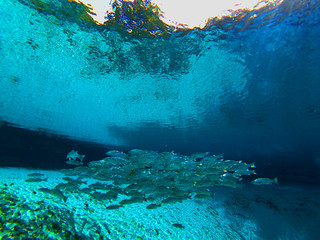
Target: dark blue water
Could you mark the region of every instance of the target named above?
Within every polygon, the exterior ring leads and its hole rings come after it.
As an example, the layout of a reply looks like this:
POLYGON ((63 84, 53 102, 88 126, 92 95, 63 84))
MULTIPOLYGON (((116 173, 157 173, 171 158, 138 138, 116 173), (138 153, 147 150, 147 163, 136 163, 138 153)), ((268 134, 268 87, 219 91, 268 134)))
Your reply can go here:
POLYGON ((42 3, 44 2, 22 1, 3 1, 1 10, 0 117, 4 123, 1 129, 1 155, 0 162, 2 166, 18 166, 58 168, 64 166, 65 156, 71 149, 77 148, 86 152, 88 161, 95 159, 107 149, 113 148, 125 150, 136 148, 164 151, 174 151, 186 154, 202 151, 209 151, 216 154, 224 153, 226 159, 242 159, 248 162, 255 162, 259 176, 278 177, 280 182, 299 182, 320 184, 320 152, 320 96, 318 92, 320 85, 320 46, 319 1, 286 1, 276 9, 264 12, 257 12, 258 16, 252 23, 248 20, 251 15, 233 23, 229 20, 211 23, 206 29, 172 33, 173 29, 168 29, 154 38, 136 31, 130 34, 121 27, 122 22, 106 27, 97 26, 78 16, 82 9, 79 5, 65 1, 42 3))

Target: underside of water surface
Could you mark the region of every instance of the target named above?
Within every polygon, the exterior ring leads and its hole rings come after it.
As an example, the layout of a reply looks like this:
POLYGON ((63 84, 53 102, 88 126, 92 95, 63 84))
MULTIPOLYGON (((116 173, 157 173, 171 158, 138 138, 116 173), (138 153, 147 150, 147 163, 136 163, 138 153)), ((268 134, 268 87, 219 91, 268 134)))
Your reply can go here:
MULTIPOLYGON (((312 189, 320 184, 320 78, 320 2, 311 0, 297 1, 260 1, 252 7, 239 8, 221 15, 212 14, 201 22, 178 22, 181 17, 172 18, 174 13, 187 12, 187 3, 182 3, 171 12, 164 1, 105 1, 109 8, 100 16, 94 1, 58 0, 0 0, 0 230, 2 239, 301 239, 317 239, 318 232, 314 223, 319 219, 319 192, 312 189)), ((195 20, 197 12, 210 13, 209 6, 200 1, 188 19, 195 20)))

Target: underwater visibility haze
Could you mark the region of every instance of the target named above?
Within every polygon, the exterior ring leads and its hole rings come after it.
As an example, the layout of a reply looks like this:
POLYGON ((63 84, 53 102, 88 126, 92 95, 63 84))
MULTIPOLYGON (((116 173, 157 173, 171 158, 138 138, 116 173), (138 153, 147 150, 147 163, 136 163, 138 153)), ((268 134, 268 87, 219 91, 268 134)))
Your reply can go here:
MULTIPOLYGON (((320 213, 319 192, 308 189, 320 186, 320 0, 294 0, 260 1, 255 6, 229 10, 218 16, 213 14, 200 24, 192 25, 167 17, 163 1, 100 1, 109 7, 98 17, 97 7, 85 2, 70 0, 0 0, 0 126, 1 206, 0 236, 4 239, 101 239, 212 239, 316 239, 320 234, 314 223, 320 213), (23 188, 34 194, 28 201, 35 205, 25 206, 23 188), (16 209, 9 204, 12 198, 22 217, 7 218, 16 209), (138 206, 148 213, 136 217, 133 206, 138 206), (218 185, 222 186, 220 198, 211 200, 218 185), (58 170, 61 171, 35 172, 22 167, 58 170), (164 217, 156 223, 144 218, 149 214, 158 219, 159 214, 164 217), (261 220, 266 213, 277 225, 261 220), (242 180, 251 186, 239 189, 242 180), (47 228, 39 229, 35 226, 46 223, 47 228), (194 217, 178 216, 181 211, 194 217), (19 224, 30 228, 17 230, 19 224), (50 220, 43 216, 56 213, 50 220), (80 205, 80 198, 85 209, 77 209, 80 205), (168 218, 162 211, 173 213, 168 218), (277 229, 268 233, 269 226, 277 229), (309 219, 304 226, 301 219, 309 219), (298 221, 286 222, 291 217, 298 221), (299 195, 308 195, 307 201, 299 195), (194 214, 190 209, 203 212, 194 214), (21 167, 17 170, 6 167, 21 167), (104 211, 109 220, 104 220, 104 211), (205 223, 203 217, 211 220, 205 223)), ((198 16, 210 12, 210 7, 201 2, 197 6, 198 16)), ((183 12, 184 8, 182 2, 175 12, 183 12)))

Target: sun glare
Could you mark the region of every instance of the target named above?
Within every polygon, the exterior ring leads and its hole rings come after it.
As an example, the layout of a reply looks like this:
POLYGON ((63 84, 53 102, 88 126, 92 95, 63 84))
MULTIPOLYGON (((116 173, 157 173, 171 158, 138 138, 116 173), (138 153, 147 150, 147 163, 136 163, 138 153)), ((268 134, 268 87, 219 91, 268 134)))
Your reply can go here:
MULTIPOLYGON (((277 5, 282 1, 280 0, 210 0, 151 0, 150 2, 158 6, 163 13, 162 21, 169 25, 177 26, 182 25, 188 28, 200 27, 200 28, 204 27, 209 18, 226 16, 231 14, 233 11, 241 9, 257 9, 271 3, 277 5)), ((88 6, 94 14, 91 14, 93 19, 99 24, 103 24, 105 21, 105 16, 112 11, 112 4, 113 0, 72 0, 77 2, 81 2, 88 6)), ((128 1, 132 2, 132 0, 126 0, 128 1)))

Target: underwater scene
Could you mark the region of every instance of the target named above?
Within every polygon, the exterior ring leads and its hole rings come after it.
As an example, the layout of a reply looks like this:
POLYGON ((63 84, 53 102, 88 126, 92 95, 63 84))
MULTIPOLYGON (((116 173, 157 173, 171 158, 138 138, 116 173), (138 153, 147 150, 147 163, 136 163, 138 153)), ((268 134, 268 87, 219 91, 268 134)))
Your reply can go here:
POLYGON ((59 239, 120 240, 124 239, 161 240, 236 240, 320 240, 320 0, 184 0, 0 0, 0 239, 59 239))

